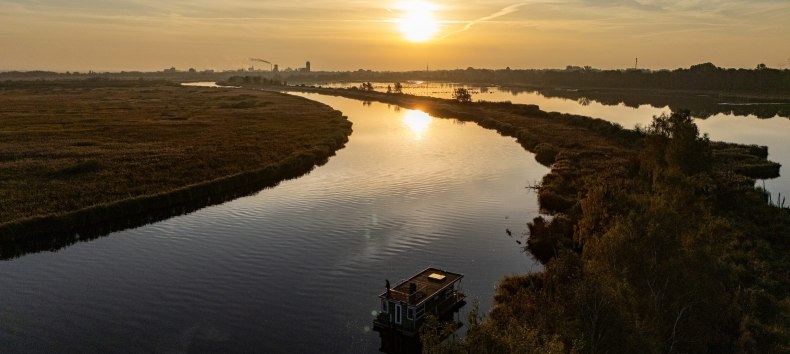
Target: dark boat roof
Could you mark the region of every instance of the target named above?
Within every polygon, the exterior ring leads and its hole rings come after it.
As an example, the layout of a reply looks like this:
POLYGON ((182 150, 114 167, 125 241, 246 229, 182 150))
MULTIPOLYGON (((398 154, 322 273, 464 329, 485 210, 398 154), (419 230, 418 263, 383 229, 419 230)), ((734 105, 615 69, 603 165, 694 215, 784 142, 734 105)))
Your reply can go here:
POLYGON ((379 298, 393 300, 412 305, 418 305, 427 300, 433 297, 438 293, 461 279, 463 275, 435 268, 428 268, 391 288, 389 292, 382 293, 379 298), (416 291, 412 299, 409 298, 409 288, 411 283, 416 284, 416 291))

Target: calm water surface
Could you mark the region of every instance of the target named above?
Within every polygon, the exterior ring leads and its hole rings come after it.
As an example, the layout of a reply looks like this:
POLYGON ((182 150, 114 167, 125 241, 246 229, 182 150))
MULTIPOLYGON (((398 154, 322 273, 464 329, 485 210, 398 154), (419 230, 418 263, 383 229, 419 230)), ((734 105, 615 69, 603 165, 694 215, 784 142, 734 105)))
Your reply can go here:
POLYGON ((524 188, 549 172, 512 139, 478 127, 376 103, 368 105, 356 100, 305 94, 344 112, 354 124, 349 143, 324 165, 307 175, 253 195, 139 228, 116 233, 50 253, 37 253, 0 263, 0 352, 266 352, 377 352, 379 337, 370 330, 386 277, 393 283, 430 265, 465 274, 462 285, 469 298, 478 298, 484 311, 490 307, 495 283, 505 275, 539 270, 540 266, 517 245, 528 221, 537 214, 536 196, 524 188), (514 237, 506 236, 506 227, 514 231, 514 237))
MULTIPOLYGON (((702 133, 708 133, 711 140, 768 146, 770 160, 780 163, 783 167, 780 172, 783 177, 757 182, 757 186, 765 186, 773 195, 775 199, 778 194, 790 198, 790 155, 790 117, 777 115, 770 118, 759 118, 754 114, 745 113, 749 106, 757 112, 762 112, 766 109, 778 109, 776 104, 714 104, 727 113, 716 113, 705 115, 703 120, 698 115, 696 121, 702 133)), ((644 127, 649 126, 653 116, 672 112, 669 106, 655 106, 648 104, 641 104, 636 107, 628 106, 624 103, 610 104, 619 100, 609 100, 606 104, 594 99, 571 99, 560 97, 551 97, 536 91, 527 91, 511 90, 494 86, 470 86, 446 83, 426 82, 412 82, 404 84, 404 93, 444 98, 452 98, 453 90, 457 87, 466 87, 473 95, 473 100, 482 100, 498 102, 509 101, 515 103, 539 105, 542 110, 581 115, 598 118, 617 123, 629 129, 637 125, 644 127)), ((668 98, 664 98, 674 106, 691 109, 699 106, 709 108, 711 98, 702 96, 694 98, 684 97, 682 102, 673 102, 668 98)), ((328 87, 359 87, 361 83, 331 83, 322 85, 328 87)), ((377 91, 386 91, 387 83, 373 83, 377 91)), ((790 112, 785 103, 783 112, 790 112)))

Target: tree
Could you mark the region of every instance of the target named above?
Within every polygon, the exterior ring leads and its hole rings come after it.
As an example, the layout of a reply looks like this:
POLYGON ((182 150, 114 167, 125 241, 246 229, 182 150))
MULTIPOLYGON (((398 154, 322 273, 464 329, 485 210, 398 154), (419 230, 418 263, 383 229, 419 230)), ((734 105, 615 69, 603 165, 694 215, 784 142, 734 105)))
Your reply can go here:
POLYGON ((707 134, 700 136, 698 128, 694 122, 689 111, 680 110, 669 115, 664 114, 655 117, 647 131, 647 146, 645 160, 653 168, 664 168, 677 169, 686 174, 693 174, 707 170, 712 159, 712 154, 710 148, 710 142, 707 134))
POLYGON ((453 99, 454 99, 462 103, 467 103, 472 101, 472 97, 468 90, 465 88, 459 87, 461 88, 456 88, 453 93, 453 99))
POLYGON ((709 62, 705 63, 703 63, 690 66, 689 70, 693 72, 715 72, 720 70, 717 66, 709 62))
POLYGON ((403 87, 401 83, 399 82, 395 82, 394 84, 394 88, 393 92, 397 94, 401 94, 402 92, 403 87))

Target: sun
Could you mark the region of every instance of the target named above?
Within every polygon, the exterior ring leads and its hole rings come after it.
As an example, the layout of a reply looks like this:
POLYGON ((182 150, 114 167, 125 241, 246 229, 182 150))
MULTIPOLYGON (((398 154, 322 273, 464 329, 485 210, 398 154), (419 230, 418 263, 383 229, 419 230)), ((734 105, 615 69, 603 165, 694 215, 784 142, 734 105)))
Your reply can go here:
POLYGON ((403 117, 403 121, 408 128, 412 131, 415 136, 415 138, 419 140, 429 127, 432 120, 431 116, 426 113, 419 110, 409 110, 405 112, 403 117))
POLYGON ((405 40, 413 42, 424 42, 433 39, 439 30, 439 23, 434 16, 434 11, 439 8, 430 2, 420 1, 410 1, 396 4, 396 8, 402 11, 403 15, 396 21, 398 30, 402 33, 405 40))

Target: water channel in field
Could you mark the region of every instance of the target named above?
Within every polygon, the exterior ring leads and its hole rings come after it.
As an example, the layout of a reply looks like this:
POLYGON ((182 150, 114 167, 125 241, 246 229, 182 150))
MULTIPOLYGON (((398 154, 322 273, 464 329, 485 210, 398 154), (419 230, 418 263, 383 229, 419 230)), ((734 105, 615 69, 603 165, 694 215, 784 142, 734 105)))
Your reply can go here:
POLYGON ((470 123, 435 118, 420 111, 315 94, 301 94, 343 112, 353 123, 353 133, 345 148, 309 174, 249 196, 141 227, 122 231, 55 251, 33 253, 0 262, 0 351, 8 353, 93 352, 123 351, 132 353, 247 352, 270 353, 370 353, 379 350, 379 338, 371 329, 386 279, 394 283, 431 266, 463 274, 462 288, 469 299, 479 299, 483 313, 491 307, 494 288, 501 277, 541 270, 540 265, 522 249, 526 223, 539 213, 535 194, 525 187, 539 181, 548 171, 514 140, 470 123))

